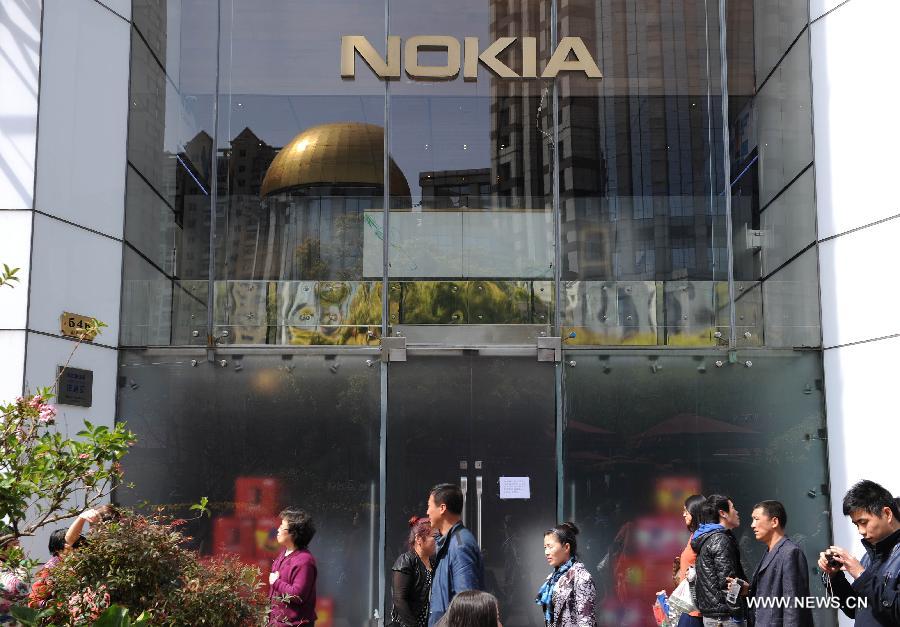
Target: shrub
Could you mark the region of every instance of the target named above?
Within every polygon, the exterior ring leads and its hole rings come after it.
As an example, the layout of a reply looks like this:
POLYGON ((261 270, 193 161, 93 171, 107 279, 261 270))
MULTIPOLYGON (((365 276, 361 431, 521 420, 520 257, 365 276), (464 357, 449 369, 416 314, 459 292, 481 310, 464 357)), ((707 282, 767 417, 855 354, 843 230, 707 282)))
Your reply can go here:
POLYGON ((86 615, 96 616, 115 604, 125 609, 134 617, 146 611, 150 625, 204 625, 238 627, 264 624, 267 601, 260 589, 258 568, 244 566, 234 559, 205 559, 183 545, 187 539, 179 530, 182 521, 169 521, 160 515, 148 516, 128 512, 118 520, 104 523, 91 530, 87 545, 68 555, 48 573, 43 598, 32 598, 31 606, 44 610, 37 624, 75 626, 92 623, 78 622, 86 615))

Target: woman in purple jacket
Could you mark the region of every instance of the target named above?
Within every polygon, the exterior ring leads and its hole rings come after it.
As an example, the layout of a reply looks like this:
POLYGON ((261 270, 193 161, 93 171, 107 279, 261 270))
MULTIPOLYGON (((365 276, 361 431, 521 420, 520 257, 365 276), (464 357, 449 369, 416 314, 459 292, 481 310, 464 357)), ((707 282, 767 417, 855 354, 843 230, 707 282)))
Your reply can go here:
POLYGON ((288 508, 279 513, 282 521, 277 533, 277 541, 284 548, 273 563, 269 581, 270 586, 269 595, 271 606, 269 626, 295 626, 302 625, 312 627, 317 617, 315 610, 317 569, 315 559, 309 551, 307 547, 316 532, 312 519, 308 513, 298 508, 288 508))

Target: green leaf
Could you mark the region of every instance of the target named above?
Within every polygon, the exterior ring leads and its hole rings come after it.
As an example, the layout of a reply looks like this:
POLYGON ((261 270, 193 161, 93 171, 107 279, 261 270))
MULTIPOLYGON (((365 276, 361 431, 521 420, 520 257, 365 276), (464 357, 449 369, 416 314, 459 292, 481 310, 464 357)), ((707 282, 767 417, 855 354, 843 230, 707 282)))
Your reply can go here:
POLYGON ((191 505, 189 509, 193 511, 199 511, 201 517, 204 515, 209 515, 208 504, 208 497, 205 496, 201 498, 199 503, 191 505))
POLYGON ((28 607, 14 606, 9 609, 11 614, 16 620, 24 625, 36 625, 39 618, 39 611, 28 607))
POLYGON ((94 623, 94 627, 127 627, 132 624, 129 617, 127 608, 116 605, 112 605, 105 611, 98 618, 94 623))

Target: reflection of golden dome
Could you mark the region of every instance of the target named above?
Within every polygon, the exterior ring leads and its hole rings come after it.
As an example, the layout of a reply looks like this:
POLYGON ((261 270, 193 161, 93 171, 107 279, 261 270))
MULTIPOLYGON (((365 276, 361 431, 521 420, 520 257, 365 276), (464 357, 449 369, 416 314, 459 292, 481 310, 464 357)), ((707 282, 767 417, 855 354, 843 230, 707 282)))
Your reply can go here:
MULTIPOLYGON (((384 132, 381 126, 355 122, 341 122, 314 126, 299 134, 279 152, 269 167, 261 186, 261 196, 265 197, 271 194, 311 185, 372 186, 383 189, 383 148, 384 132)), ((390 166, 390 187, 392 196, 410 197, 409 185, 399 167, 391 159, 390 166)))

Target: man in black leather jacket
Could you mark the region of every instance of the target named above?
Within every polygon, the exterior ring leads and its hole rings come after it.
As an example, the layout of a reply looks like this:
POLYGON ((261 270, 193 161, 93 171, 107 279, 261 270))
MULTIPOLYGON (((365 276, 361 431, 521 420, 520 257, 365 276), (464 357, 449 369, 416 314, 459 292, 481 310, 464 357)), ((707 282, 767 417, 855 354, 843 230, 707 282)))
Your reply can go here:
POLYGON ((743 599, 739 597, 731 604, 726 598, 727 578, 746 579, 741 563, 738 543, 731 531, 740 525, 740 517, 730 498, 722 495, 710 495, 701 513, 701 525, 692 537, 691 546, 697 554, 695 589, 696 604, 702 616, 705 627, 741 627, 747 623, 743 599))

